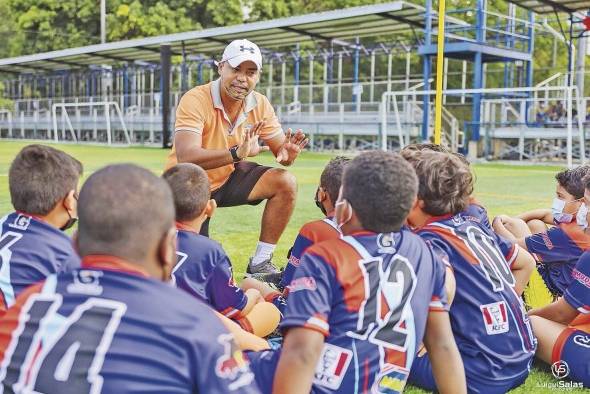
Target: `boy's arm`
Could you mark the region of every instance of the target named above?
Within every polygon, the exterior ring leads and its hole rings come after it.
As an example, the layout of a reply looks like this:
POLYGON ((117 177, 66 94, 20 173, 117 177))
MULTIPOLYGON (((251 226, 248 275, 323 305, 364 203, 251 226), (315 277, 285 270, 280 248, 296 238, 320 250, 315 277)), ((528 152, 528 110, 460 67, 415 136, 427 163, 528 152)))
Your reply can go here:
POLYGON ((547 224, 553 224, 553 216, 550 209, 535 209, 518 215, 517 218, 521 219, 526 222, 530 221, 535 219, 540 220, 547 224))
POLYGON ((433 373, 437 386, 439 392, 443 394, 448 393, 458 394, 467 393, 465 375, 463 363, 452 333, 448 312, 441 312, 433 311, 428 314, 426 330, 424 339, 424 343, 428 352, 431 361, 433 373))
POLYGON ((515 290, 518 295, 522 295, 536 266, 536 262, 532 255, 527 251, 522 248, 514 253, 518 253, 514 261, 510 267, 511 270, 516 282, 515 285, 515 290))
POLYGON ((530 235, 530 231, 526 225, 522 220, 511 218, 505 215, 502 215, 495 217, 492 223, 492 227, 495 233, 508 240, 519 245, 522 249, 528 250, 525 240, 526 236, 527 235, 523 234, 525 230, 522 226, 526 227, 526 233, 527 231, 530 235))
POLYGON ((278 364, 273 384, 273 393, 278 394, 288 394, 309 393, 311 390, 315 369, 321 353, 324 342, 324 335, 317 331, 302 327, 296 327, 291 329, 287 332, 278 364))
POLYGON ((579 312, 574 308, 562 297, 557 301, 543 307, 533 309, 527 313, 532 316, 536 315, 555 322, 561 323, 566 325, 570 323, 579 315, 579 312))

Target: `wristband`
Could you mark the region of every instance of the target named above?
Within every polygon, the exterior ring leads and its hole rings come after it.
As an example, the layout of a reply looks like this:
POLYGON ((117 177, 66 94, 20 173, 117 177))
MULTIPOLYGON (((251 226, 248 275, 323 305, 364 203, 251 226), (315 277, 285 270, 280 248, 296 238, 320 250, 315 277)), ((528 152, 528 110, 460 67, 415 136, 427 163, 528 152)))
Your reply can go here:
POLYGON ((238 145, 235 145, 230 148, 229 149, 231 155, 234 163, 241 161, 241 159, 238 155, 237 153, 238 145))

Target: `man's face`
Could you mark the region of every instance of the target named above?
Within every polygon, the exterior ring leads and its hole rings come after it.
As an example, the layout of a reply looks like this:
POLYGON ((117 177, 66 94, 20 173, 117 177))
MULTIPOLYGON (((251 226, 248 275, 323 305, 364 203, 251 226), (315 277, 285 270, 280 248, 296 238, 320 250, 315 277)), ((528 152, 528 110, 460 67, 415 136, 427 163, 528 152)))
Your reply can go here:
POLYGON ((220 63, 218 69, 221 79, 222 90, 231 98, 235 100, 244 100, 246 96, 254 90, 259 79, 259 71, 255 63, 251 61, 246 61, 234 68, 227 62, 220 63))

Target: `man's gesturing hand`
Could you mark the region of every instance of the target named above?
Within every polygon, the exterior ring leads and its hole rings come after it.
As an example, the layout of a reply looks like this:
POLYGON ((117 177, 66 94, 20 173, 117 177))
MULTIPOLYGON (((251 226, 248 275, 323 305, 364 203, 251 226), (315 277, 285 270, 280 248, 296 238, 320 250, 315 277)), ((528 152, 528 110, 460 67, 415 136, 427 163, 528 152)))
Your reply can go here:
POLYGON ((277 162, 283 165, 287 166, 292 164, 298 155, 301 151, 307 144, 309 140, 308 140, 305 135, 300 128, 293 135, 291 129, 289 128, 286 135, 285 141, 281 147, 278 151, 276 157, 277 162))
POLYGON ((242 143, 238 147, 236 151, 237 155, 241 159, 248 157, 252 157, 257 155, 262 152, 270 150, 268 146, 259 146, 259 136, 262 129, 264 125, 264 121, 260 121, 253 125, 250 129, 245 131, 242 143))

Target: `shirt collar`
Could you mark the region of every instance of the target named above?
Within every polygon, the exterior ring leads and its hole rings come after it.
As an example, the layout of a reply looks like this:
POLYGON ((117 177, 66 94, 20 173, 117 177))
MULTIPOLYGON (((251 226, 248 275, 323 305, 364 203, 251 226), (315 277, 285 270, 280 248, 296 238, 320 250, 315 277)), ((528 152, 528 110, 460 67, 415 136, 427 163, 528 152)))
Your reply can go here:
POLYGON ((88 255, 84 257, 83 256, 81 266, 84 268, 113 271, 123 272, 145 277, 149 277, 148 272, 141 267, 118 257, 109 255, 88 255))
POLYGON ((199 232, 197 231, 192 227, 183 223, 176 221, 175 223, 176 229, 180 231, 184 231, 198 234, 199 232))

